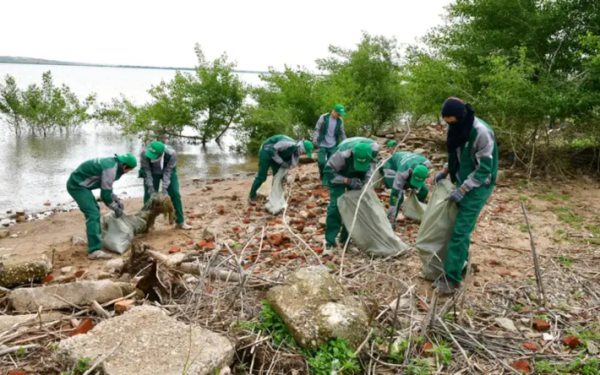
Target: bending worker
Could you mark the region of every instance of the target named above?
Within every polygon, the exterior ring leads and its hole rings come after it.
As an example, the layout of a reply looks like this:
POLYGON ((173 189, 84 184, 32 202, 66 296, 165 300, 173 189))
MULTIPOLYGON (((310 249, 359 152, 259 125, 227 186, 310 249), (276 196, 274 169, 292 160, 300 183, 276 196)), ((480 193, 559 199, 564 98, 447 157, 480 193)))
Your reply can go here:
POLYGON ((388 217, 393 228, 395 228, 397 215, 404 199, 404 189, 410 189, 417 194, 417 199, 421 202, 425 202, 429 192, 429 190, 425 183, 431 163, 426 157, 420 154, 409 152, 398 152, 394 153, 390 159, 383 166, 385 188, 392 189, 389 202, 388 217))
POLYGON ((345 116, 345 108, 340 104, 336 104, 333 109, 332 112, 321 115, 316 125, 316 128, 313 137, 313 143, 318 146, 318 164, 320 179, 323 180, 324 169, 335 148, 343 141, 347 138, 345 134, 343 123, 341 116, 345 116))
POLYGON ((397 141, 393 140, 392 140, 388 142, 386 146, 387 146, 387 152, 390 154, 392 154, 396 148, 397 144, 398 144, 397 141))
POLYGON ((91 159, 83 163, 71 174, 67 184, 67 191, 76 202, 86 218, 86 228, 88 244, 88 256, 90 260, 111 258, 111 255, 102 250, 103 246, 101 237, 100 214, 100 208, 91 190, 100 189, 100 197, 104 204, 112 210, 117 218, 122 217, 124 209, 122 201, 113 193, 113 183, 126 173, 134 169, 137 165, 137 160, 133 155, 127 154, 111 157, 91 159))
POLYGON ((269 168, 271 168, 274 176, 276 175, 280 168, 290 168, 297 165, 300 159, 300 155, 305 153, 312 159, 312 151, 314 147, 311 141, 296 141, 289 137, 284 135, 275 135, 266 140, 262 145, 259 154, 259 164, 257 173, 250 192, 248 201, 251 206, 256 205, 257 199, 257 191, 267 178, 269 168))
POLYGON ((496 181, 498 168, 498 151, 494 133, 489 125, 474 115, 474 111, 470 104, 465 104, 458 98, 450 97, 444 103, 442 109, 442 117, 448 124, 447 141, 448 161, 441 172, 436 175, 435 182, 442 180, 449 174, 452 182, 456 184, 458 188, 451 193, 449 200, 456 202, 459 209, 453 229, 453 233, 448 246, 444 267, 445 275, 436 281, 433 286, 438 288, 441 293, 449 294, 454 292, 459 286, 462 280, 462 271, 468 258, 470 242, 470 236, 475 227, 480 213, 492 191, 496 181))
POLYGON ((324 171, 324 176, 323 185, 329 186, 330 194, 330 202, 327 208, 326 231, 325 235, 327 247, 335 247, 337 235, 342 227, 342 233, 340 239, 341 242, 345 242, 348 237, 348 233, 342 222, 338 207, 338 198, 344 194, 347 190, 361 190, 375 170, 375 165, 379 150, 379 145, 371 139, 359 137, 348 138, 339 145, 329 160, 324 171))
POLYGON ((144 204, 148 201, 153 193, 159 190, 161 181, 162 181, 162 187, 161 192, 169 196, 173 204, 176 215, 176 225, 178 229, 189 230, 193 228, 184 222, 184 214, 177 172, 177 156, 176 152, 173 148, 158 141, 154 141, 142 151, 140 157, 141 167, 139 173, 139 177, 144 179, 144 204))

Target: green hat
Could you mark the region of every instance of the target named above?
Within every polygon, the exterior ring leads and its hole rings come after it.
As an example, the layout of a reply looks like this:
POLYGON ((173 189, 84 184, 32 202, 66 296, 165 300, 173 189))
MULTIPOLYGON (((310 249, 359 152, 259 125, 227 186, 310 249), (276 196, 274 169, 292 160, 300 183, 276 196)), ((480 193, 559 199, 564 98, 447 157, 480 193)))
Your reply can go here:
POLYGON ((161 142, 157 141, 153 141, 146 149, 146 151, 145 156, 152 160, 159 158, 164 152, 165 148, 165 145, 161 142))
POLYGON ((336 104, 333 109, 337 112, 340 114, 338 115, 344 116, 345 114, 345 107, 340 104, 336 104))
POLYGON ((126 165, 133 169, 137 167, 137 159, 130 153, 123 155, 116 155, 117 159, 126 165))
POLYGON ((410 184, 412 186, 415 188, 420 189, 425 183, 428 173, 428 169, 426 166, 422 165, 417 165, 419 166, 415 167, 412 173, 410 184))
POLYGON ((372 152, 371 145, 367 143, 359 143, 354 146, 353 150, 354 168, 355 169, 360 172, 364 172, 368 171, 372 160, 372 152))
POLYGON ((312 158, 312 152, 314 148, 314 146, 312 142, 310 141, 305 140, 304 142, 303 140, 303 146, 305 150, 308 157, 311 158, 312 158))
POLYGON ((397 141, 393 140, 392 140, 387 143, 387 147, 395 147, 397 145, 397 141))

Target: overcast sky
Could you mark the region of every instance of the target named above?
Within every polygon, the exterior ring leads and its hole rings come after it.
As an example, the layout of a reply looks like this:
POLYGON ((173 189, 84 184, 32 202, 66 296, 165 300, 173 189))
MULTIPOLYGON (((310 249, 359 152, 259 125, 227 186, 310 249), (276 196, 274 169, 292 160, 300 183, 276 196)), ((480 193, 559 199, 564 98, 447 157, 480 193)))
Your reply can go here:
POLYGON ((284 64, 305 66, 313 70, 315 58, 327 56, 327 47, 331 44, 352 48, 360 39, 361 31, 388 36, 394 36, 402 43, 412 43, 442 21, 443 7, 452 0, 381 0, 335 1, 329 0, 311 1, 239 0, 187 1, 89 0, 4 0, 1 4, 2 19, 0 25, 0 55, 19 56, 92 63, 168 66, 192 66, 196 63, 193 47, 196 42, 200 43, 208 59, 213 59, 225 51, 238 62, 238 69, 265 70, 270 66, 280 69, 284 64))

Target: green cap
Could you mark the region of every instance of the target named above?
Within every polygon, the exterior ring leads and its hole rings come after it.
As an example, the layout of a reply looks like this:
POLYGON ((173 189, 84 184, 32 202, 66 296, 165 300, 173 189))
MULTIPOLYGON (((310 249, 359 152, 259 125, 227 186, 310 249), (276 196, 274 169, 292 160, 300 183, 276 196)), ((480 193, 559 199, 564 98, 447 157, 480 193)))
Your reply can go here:
POLYGON ((312 142, 310 141, 305 140, 304 142, 303 140, 303 146, 306 152, 307 156, 307 157, 312 158, 312 151, 314 150, 314 146, 312 142))
POLYGON ((412 186, 415 188, 420 189, 425 183, 428 173, 428 169, 426 166, 422 165, 417 165, 419 166, 415 167, 412 173, 410 184, 412 186))
POLYGON ((359 143, 354 146, 353 150, 354 168, 355 169, 360 172, 364 172, 368 171, 372 160, 372 152, 371 145, 367 143, 359 143))
POLYGON ((344 116, 345 114, 345 110, 344 106, 340 104, 336 104, 333 109, 337 112, 340 114, 338 115, 344 116))
POLYGON ((387 143, 387 147, 395 147, 397 145, 397 141, 393 140, 392 140, 387 143))
POLYGON ((128 166, 132 169, 136 168, 137 166, 137 159, 130 153, 123 155, 116 155, 117 159, 128 166))
POLYGON ((157 141, 153 141, 146 149, 146 151, 145 156, 152 160, 159 158, 164 152, 165 148, 165 145, 161 142, 157 141))

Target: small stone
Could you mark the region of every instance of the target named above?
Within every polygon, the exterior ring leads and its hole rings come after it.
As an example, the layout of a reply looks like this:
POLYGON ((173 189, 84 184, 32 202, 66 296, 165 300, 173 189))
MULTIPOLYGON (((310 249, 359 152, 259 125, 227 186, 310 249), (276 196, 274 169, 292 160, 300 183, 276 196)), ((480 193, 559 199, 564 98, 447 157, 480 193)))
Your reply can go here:
POLYGON ((83 245, 87 244, 87 241, 84 239, 78 236, 73 236, 72 239, 72 244, 75 245, 83 245))
POLYGON ((576 348, 580 343, 580 340, 575 336, 570 336, 563 338, 563 343, 572 349, 576 348))
POLYGON ((99 273, 97 277, 99 281, 100 280, 110 279, 113 276, 110 273, 106 272, 99 273))
POLYGON ((61 268, 61 272, 64 274, 68 274, 72 272, 73 267, 69 266, 61 268))
POLYGON ((84 275, 85 275, 87 271, 85 270, 77 270, 79 271, 75 272, 75 276, 78 278, 80 278, 84 275))
POLYGON ((225 214, 225 210, 224 206, 218 206, 217 208, 217 212, 219 215, 223 215, 225 214))
POLYGON ((69 334, 70 338, 71 337, 81 334, 84 334, 88 332, 93 329, 93 319, 89 318, 84 320, 83 320, 76 329, 69 334))
POLYGON ((115 258, 117 259, 112 259, 106 262, 104 266, 104 271, 109 271, 113 270, 118 273, 122 270, 125 264, 124 260, 121 258, 115 258))
POLYGON ((598 348, 594 342, 590 340, 589 339, 586 343, 586 348, 589 354, 593 355, 597 355, 599 352, 598 348))
POLYGON ((418 148, 413 151, 413 152, 417 154, 424 154, 426 150, 422 148, 418 148))
POLYGON ((529 362, 526 360, 520 360, 511 364, 511 367, 520 372, 524 374, 527 374, 531 372, 530 365, 529 367, 529 362))
POLYGON ((122 314, 130 308, 134 302, 133 300, 127 299, 128 300, 124 300, 116 302, 114 306, 114 309, 117 314, 122 314))
POLYGON ((547 322, 540 319, 533 319, 533 326, 536 330, 541 332, 548 331, 550 328, 550 324, 547 322))
POLYGON ((130 283, 132 278, 132 276, 128 273, 123 273, 119 279, 118 280, 119 282, 130 283))
POLYGON ((511 271, 506 268, 498 268, 498 274, 501 276, 511 276, 511 271))
POLYGON ((495 318, 495 322, 501 327, 508 331, 513 332, 518 332, 518 331, 514 323, 511 319, 505 318, 495 318))
POLYGON ((11 233, 10 238, 18 238, 18 235, 16 234, 12 234, 11 233))
POLYGON ((318 226, 321 228, 325 228, 326 226, 326 218, 324 217, 320 218, 319 218, 318 222, 318 226))
POLYGON ((10 231, 8 230, 0 230, 0 239, 8 237, 10 235, 10 231))
POLYGON ((532 343, 525 343, 521 345, 523 346, 523 347, 533 351, 538 351, 539 349, 537 345, 538 344, 532 343))

